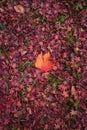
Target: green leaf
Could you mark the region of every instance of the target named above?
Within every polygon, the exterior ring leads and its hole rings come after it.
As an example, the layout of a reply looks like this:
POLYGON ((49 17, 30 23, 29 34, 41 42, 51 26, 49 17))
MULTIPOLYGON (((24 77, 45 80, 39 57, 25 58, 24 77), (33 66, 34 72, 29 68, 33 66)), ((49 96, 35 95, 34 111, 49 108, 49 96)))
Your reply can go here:
POLYGON ((70 45, 71 44, 75 41, 75 37, 73 36, 72 35, 69 41, 70 45))
POLYGON ((71 69, 71 65, 69 64, 65 64, 65 68, 69 69, 70 67, 71 69))
POLYGON ((16 130, 18 129, 14 126, 12 130, 16 130))
POLYGON ((2 53, 4 53, 8 60, 9 61, 10 61, 10 57, 8 52, 4 46, 2 46, 1 49, 2 49, 2 53))
POLYGON ((58 79, 54 82, 56 82, 56 85, 58 85, 62 84, 62 80, 60 79, 58 79))
POLYGON ((59 19, 61 23, 64 23, 65 21, 64 15, 63 17, 62 15, 59 19))
POLYGON ((69 45, 72 45, 74 43, 75 39, 75 37, 73 35, 73 31, 72 29, 69 33, 68 37, 68 41, 69 45))
POLYGON ((28 60, 19 64, 18 65, 18 70, 20 71, 26 66, 31 66, 33 64, 28 60))
POLYGON ((24 78, 26 78, 28 74, 25 72, 26 73, 22 73, 22 78, 21 76, 20 82, 21 84, 24 80, 24 78))
POLYGON ((75 114, 73 115, 72 115, 71 119, 74 120, 78 119, 77 118, 77 115, 75 114))
POLYGON ((82 77, 81 73, 78 73, 77 71, 77 77, 79 81, 82 77))
POLYGON ((42 21, 45 22, 47 22, 47 19, 45 15, 42 16, 42 21))
POLYGON ((2 7, 2 2, 0 0, 0 7, 2 7))
POLYGON ((71 98, 67 98, 66 100, 68 104, 74 104, 75 103, 73 99, 71 98))
POLYGON ((35 27, 39 25, 40 24, 36 22, 32 25, 35 27))
POLYGON ((6 30, 6 28, 0 21, 0 30, 6 30))
POLYGON ((13 5, 14 1, 14 0, 10 0, 10 1, 13 5))
POLYGON ((78 9, 82 10, 83 8, 82 4, 78 3, 76 6, 76 10, 80 10, 78 9))
POLYGON ((37 10, 35 10, 34 13, 33 18, 35 19, 39 17, 40 15, 39 11, 37 10))
POLYGON ((66 21, 65 15, 64 14, 60 14, 58 17, 58 19, 57 17, 54 21, 59 23, 62 24, 66 21))
POLYGON ((29 41, 25 43, 26 47, 29 47, 31 45, 31 41, 29 41))
POLYGON ((49 82, 52 83, 54 82, 55 76, 54 74, 51 74, 49 78, 49 82))

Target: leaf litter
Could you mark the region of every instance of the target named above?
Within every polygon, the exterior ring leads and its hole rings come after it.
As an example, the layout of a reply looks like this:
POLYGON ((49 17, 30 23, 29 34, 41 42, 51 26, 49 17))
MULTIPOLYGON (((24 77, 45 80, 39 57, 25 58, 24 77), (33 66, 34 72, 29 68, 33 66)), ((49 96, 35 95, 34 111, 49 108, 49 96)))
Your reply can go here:
POLYGON ((73 0, 69 2, 65 0, 61 1, 55 0, 39 1, 35 1, 21 0, 23 1, 11 0, 7 1, 3 0, 0 3, 0 66, 0 129, 13 130, 30 130, 34 129, 36 130, 41 129, 54 130, 52 129, 71 130, 75 129, 82 130, 87 128, 87 64, 87 37, 86 18, 87 14, 86 7, 87 2, 83 0, 79 1, 75 1, 73 0))

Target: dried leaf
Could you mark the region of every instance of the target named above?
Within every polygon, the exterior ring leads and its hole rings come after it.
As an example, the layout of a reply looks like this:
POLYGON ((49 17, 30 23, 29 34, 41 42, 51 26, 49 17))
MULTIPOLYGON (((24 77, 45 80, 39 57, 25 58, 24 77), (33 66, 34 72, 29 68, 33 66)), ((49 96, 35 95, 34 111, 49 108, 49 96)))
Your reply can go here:
POLYGON ((65 98, 69 97, 69 95, 67 91, 63 91, 63 94, 62 94, 65 98))
POLYGON ((35 66, 35 67, 41 69, 43 64, 43 56, 41 51, 41 55, 40 53, 36 59, 35 66))
POLYGON ((77 113, 78 112, 72 109, 70 113, 72 115, 76 115, 77 113))
POLYGON ((50 53, 49 52, 45 54, 44 53, 43 59, 44 57, 44 62, 48 61, 50 58, 50 53))
POLYGON ((49 71, 50 70, 54 67, 54 63, 51 62, 51 61, 48 61, 44 62, 44 63, 42 67, 42 71, 45 72, 49 71))
POLYGON ((52 69, 55 65, 53 62, 49 61, 50 59, 50 53, 48 51, 47 53, 43 55, 42 52, 41 52, 36 59, 35 63, 35 67, 40 69, 44 72, 46 72, 52 69))
POLYGON ((0 8, 0 12, 4 12, 4 9, 0 8))
POLYGON ((76 90, 74 86, 72 86, 71 89, 71 94, 76 98, 77 98, 77 94, 76 90))
POLYGON ((17 6, 14 6, 15 11, 18 13, 24 14, 25 11, 23 6, 19 5, 15 5, 17 6))

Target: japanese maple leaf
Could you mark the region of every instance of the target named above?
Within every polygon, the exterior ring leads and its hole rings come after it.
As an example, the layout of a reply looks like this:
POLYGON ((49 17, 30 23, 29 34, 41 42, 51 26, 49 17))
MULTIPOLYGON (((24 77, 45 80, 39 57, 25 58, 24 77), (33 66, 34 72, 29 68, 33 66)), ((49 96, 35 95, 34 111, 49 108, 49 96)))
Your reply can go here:
POLYGON ((0 105, 0 110, 1 112, 4 108, 4 106, 2 105, 0 105))
POLYGON ((52 69, 54 69, 52 68, 56 65, 54 63, 50 61, 50 53, 48 51, 46 54, 42 54, 42 51, 37 57, 35 63, 35 67, 40 69, 44 72, 46 72, 52 69))

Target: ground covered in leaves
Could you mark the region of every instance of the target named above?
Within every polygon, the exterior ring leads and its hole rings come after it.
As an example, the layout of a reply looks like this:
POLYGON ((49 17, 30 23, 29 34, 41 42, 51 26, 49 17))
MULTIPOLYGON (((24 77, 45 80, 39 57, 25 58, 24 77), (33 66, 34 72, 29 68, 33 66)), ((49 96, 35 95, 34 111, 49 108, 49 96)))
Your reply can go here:
POLYGON ((87 0, 82 0, 75 2, 75 0, 68 1, 64 0, 18 0, 20 1, 15 0, 1 0, 0 3, 0 130, 87 130, 87 0), (36 58, 39 56, 37 55, 42 54, 50 53, 50 60, 55 63, 54 67, 43 72, 41 69, 35 66, 36 58))

